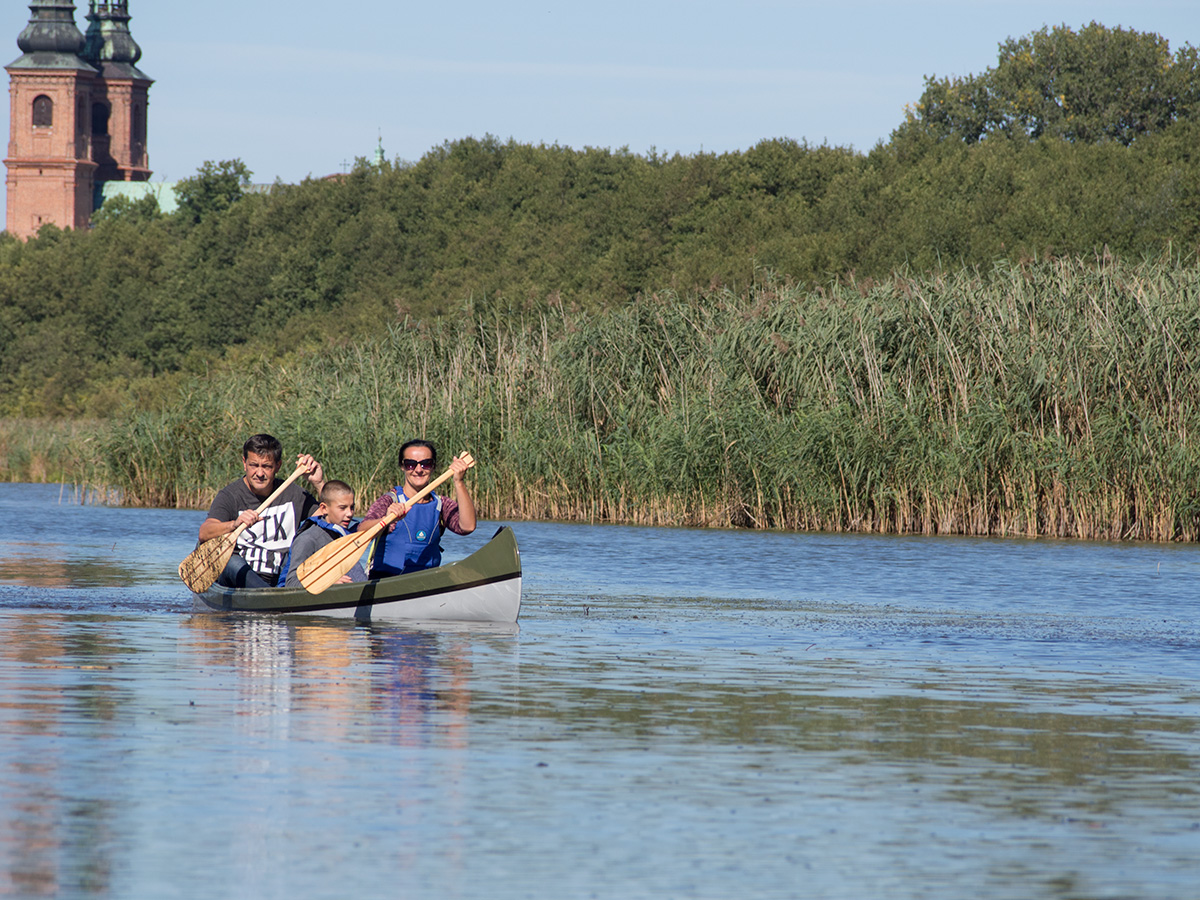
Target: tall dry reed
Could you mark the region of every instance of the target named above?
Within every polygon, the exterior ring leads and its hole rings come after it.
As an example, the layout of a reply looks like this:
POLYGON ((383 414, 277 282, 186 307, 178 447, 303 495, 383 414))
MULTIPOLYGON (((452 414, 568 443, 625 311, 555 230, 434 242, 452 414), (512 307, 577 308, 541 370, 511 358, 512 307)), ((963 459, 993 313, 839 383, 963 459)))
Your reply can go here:
POLYGON ((86 488, 110 478, 108 471, 100 465, 97 454, 105 424, 91 420, 40 419, 0 419, 0 482, 67 482, 86 488))
POLYGON ((720 291, 683 298, 665 294, 601 315, 483 316, 471 322, 396 328, 378 340, 286 366, 262 363, 193 387, 169 411, 125 417, 105 452, 112 476, 129 497, 157 505, 201 505, 238 470, 238 446, 249 432, 267 429, 282 437, 287 451, 316 453, 328 470, 372 497, 396 479, 396 447, 407 436, 427 436, 445 452, 469 448, 482 462, 473 479, 481 508, 488 517, 889 532, 1074 536, 1107 539, 1196 540, 1200 526, 1194 486, 1200 473, 1196 399, 1200 394, 1200 269, 1192 262, 1164 261, 1134 265, 1099 259, 1034 263, 803 290, 767 278, 743 295, 720 291))

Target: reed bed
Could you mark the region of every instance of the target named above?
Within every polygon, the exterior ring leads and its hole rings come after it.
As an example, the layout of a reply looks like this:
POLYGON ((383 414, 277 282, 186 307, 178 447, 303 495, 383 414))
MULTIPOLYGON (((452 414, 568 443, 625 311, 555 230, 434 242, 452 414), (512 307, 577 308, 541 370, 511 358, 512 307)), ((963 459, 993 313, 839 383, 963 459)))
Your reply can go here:
POLYGON ((1075 259, 838 285, 815 291, 776 282, 766 275, 748 292, 714 291, 691 297, 660 294, 605 314, 483 315, 469 322, 394 328, 376 340, 284 366, 260 362, 211 382, 197 382, 168 410, 122 418, 103 447, 103 462, 130 502, 202 508, 220 485, 239 474, 238 449, 246 434, 266 429, 283 439, 286 452, 310 451, 369 500, 395 481, 397 445, 408 436, 427 436, 444 452, 468 448, 481 462, 472 481, 482 512, 492 518, 902 533, 1054 536, 1099 539, 1196 540, 1200 529, 1197 399, 1200 386, 1200 269, 1193 263, 1075 259))
POLYGON ((108 470, 101 465, 98 455, 104 423, 93 420, 46 419, 0 419, 0 482, 68 483, 86 489, 110 480, 108 470))

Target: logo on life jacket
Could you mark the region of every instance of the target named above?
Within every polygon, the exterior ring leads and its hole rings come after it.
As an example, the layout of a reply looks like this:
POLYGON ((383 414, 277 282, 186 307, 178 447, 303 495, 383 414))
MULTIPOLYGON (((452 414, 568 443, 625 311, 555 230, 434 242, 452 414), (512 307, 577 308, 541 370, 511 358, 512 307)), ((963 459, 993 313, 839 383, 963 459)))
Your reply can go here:
POLYGON ((419 530, 416 535, 417 540, 421 541, 425 541, 427 537, 427 533, 423 530, 419 530))

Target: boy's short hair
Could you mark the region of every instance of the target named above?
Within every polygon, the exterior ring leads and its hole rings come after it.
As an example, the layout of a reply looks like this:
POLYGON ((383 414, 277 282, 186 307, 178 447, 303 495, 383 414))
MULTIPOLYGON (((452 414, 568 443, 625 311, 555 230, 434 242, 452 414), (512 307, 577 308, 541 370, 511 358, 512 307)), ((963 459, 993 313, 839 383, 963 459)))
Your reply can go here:
POLYGON ((246 440, 243 446, 243 459, 247 459, 251 452, 261 456, 269 456, 273 458, 274 462, 279 463, 282 459, 282 443, 272 435, 264 433, 259 433, 252 436, 246 440))
POLYGON ((332 502, 337 497, 347 494, 354 495, 354 490, 346 482, 339 480, 330 480, 325 482, 320 493, 320 502, 327 504, 332 502))

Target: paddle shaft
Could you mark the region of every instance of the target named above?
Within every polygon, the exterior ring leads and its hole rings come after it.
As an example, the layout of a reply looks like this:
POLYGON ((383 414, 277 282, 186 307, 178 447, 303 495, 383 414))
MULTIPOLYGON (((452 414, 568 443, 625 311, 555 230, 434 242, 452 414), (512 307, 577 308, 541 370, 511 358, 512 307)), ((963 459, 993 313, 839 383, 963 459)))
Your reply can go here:
MULTIPOLYGON (((311 593, 320 593, 335 583, 353 567, 366 547, 385 528, 401 517, 395 513, 389 513, 367 529, 337 539, 304 561, 297 571, 300 582, 311 593)), ((453 476, 455 470, 451 467, 407 501, 404 505, 405 512, 423 499, 444 482, 453 476)), ((464 458, 472 467, 475 461, 467 454, 464 458)))

